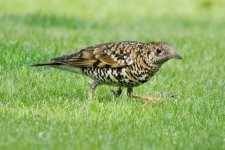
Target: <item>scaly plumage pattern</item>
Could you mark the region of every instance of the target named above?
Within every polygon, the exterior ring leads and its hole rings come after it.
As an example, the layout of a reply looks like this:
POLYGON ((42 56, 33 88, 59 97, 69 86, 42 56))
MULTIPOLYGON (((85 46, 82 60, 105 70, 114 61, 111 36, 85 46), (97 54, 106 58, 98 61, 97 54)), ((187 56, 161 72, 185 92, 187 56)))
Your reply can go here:
POLYGON ((45 65, 61 69, 84 74, 90 77, 95 81, 90 85, 89 95, 89 99, 92 99, 92 95, 96 86, 100 84, 104 84, 115 85, 120 87, 118 91, 114 92, 114 94, 119 96, 121 93, 121 87, 128 87, 128 95, 133 96, 132 92, 132 88, 140 85, 146 82, 156 73, 163 63, 172 58, 182 59, 176 52, 175 52, 171 46, 165 43, 157 42, 145 43, 133 41, 125 41, 121 42, 118 42, 102 44, 86 48, 74 53, 69 55, 65 55, 52 59, 50 62, 44 63, 33 64, 32 66, 45 66, 45 65))

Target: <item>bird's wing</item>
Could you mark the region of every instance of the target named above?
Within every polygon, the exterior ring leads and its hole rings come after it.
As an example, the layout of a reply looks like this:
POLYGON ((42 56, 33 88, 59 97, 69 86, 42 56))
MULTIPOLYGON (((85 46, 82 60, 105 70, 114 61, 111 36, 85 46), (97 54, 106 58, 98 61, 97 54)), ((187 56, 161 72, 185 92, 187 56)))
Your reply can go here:
POLYGON ((116 68, 131 65, 134 63, 136 58, 143 46, 143 43, 135 42, 119 42, 115 43, 110 43, 98 45, 91 47, 89 47, 80 51, 70 55, 66 55, 56 58, 52 59, 53 61, 76 67, 95 67, 102 68, 107 67, 116 68))

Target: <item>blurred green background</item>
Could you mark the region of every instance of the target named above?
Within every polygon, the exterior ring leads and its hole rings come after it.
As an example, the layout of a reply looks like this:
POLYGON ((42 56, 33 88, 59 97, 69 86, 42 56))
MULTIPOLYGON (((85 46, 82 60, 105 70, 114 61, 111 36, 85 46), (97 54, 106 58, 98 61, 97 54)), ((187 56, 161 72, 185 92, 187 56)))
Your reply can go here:
POLYGON ((225 51, 225 0, 219 0, 109 0, 94 0, 90 1, 78 0, 0 0, 0 149, 142 149, 225 149, 225 110, 224 106, 225 92, 225 51), (161 70, 147 83, 135 89, 136 95, 149 95, 166 99, 165 103, 152 105, 142 108, 142 101, 135 101, 127 98, 125 94, 119 99, 112 96, 110 90, 114 87, 102 86, 96 90, 94 102, 89 103, 86 98, 86 92, 88 85, 91 80, 84 76, 47 68, 33 68, 27 67, 32 63, 45 61, 57 56, 73 52, 92 45, 113 41, 123 41, 126 40, 135 40, 144 42, 157 41, 165 41, 173 45, 176 51, 184 57, 182 61, 170 61, 162 66, 161 70))

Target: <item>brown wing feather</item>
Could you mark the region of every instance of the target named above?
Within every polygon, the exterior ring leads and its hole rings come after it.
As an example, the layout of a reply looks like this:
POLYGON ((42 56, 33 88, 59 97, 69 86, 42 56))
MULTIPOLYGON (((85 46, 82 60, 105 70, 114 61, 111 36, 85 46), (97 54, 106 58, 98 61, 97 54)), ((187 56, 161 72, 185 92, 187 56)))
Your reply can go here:
POLYGON ((135 60, 141 47, 143 47, 143 43, 135 42, 119 42, 115 43, 111 43, 103 44, 91 47, 89 47, 80 51, 70 55, 65 55, 61 57, 55 58, 52 60, 57 62, 61 62, 68 65, 76 67, 97 67, 101 68, 108 67, 115 68, 130 65, 135 62, 135 60))

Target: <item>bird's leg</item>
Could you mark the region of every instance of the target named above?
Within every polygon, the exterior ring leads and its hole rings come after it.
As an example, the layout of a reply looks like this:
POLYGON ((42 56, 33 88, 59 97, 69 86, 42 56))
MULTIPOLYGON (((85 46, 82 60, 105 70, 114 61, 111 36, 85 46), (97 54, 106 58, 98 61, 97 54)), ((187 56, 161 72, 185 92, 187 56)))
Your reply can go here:
POLYGON ((127 96, 132 98, 133 94, 133 87, 128 87, 127 90, 127 96))
POLYGON ((117 97, 119 97, 122 93, 122 88, 120 87, 119 86, 118 90, 111 90, 113 94, 117 97))
POLYGON ((156 98, 145 96, 134 96, 133 93, 133 87, 128 87, 127 90, 127 95, 132 98, 138 99, 142 99, 146 101, 147 102, 162 102, 162 100, 158 98, 156 98))
POLYGON ((93 98, 94 91, 97 86, 99 85, 99 81, 95 80, 90 84, 90 86, 88 92, 88 100, 92 100, 93 98))

